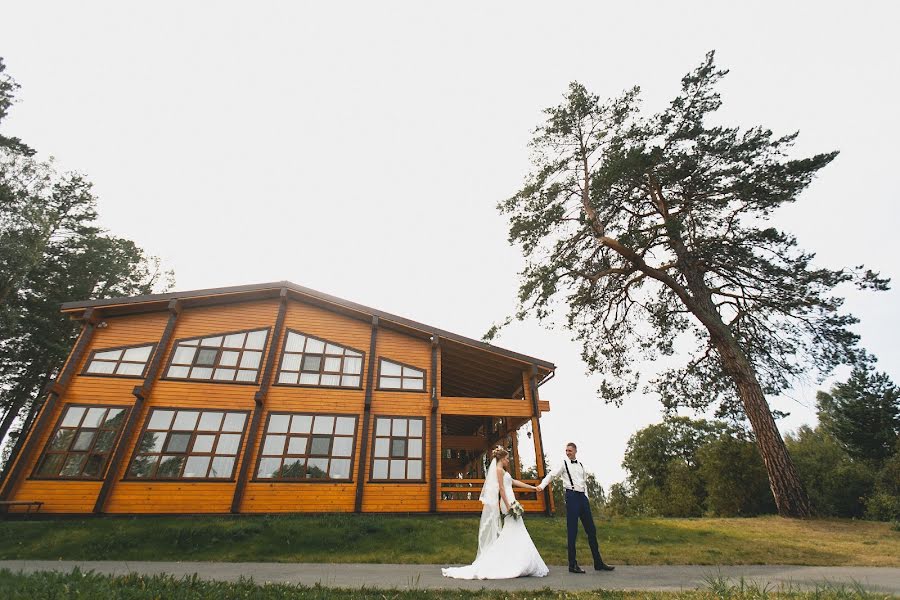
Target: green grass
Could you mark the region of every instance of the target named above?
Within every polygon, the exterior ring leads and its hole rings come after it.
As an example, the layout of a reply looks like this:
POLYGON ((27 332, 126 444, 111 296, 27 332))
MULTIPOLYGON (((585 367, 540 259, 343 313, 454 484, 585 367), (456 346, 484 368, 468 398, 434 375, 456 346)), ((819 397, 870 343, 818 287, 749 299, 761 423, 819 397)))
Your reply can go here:
MULTIPOLYGON (((472 562, 477 544, 478 517, 402 516, 340 514, 326 515, 160 517, 0 521, 0 559, 139 560, 397 563, 444 564, 472 562)), ((831 519, 823 520, 792 520, 773 517, 745 519, 625 519, 597 520, 600 546, 606 560, 614 564, 760 564, 900 566, 900 534, 887 523, 831 519)), ((566 564, 565 518, 529 517, 527 527, 547 564, 566 564)), ((579 533, 579 555, 585 563, 590 556, 584 535, 579 533)))
POLYGON ((769 600, 780 599, 803 600, 879 600, 890 595, 869 593, 858 587, 824 587, 806 592, 786 588, 778 589, 713 580, 707 583, 706 589, 674 592, 630 592, 607 590, 584 592, 565 592, 548 590, 511 592, 484 589, 477 591, 460 590, 380 589, 353 590, 281 584, 256 585, 251 579, 233 583, 204 581, 194 577, 177 578, 170 576, 142 576, 134 574, 118 577, 84 573, 76 569, 70 573, 42 572, 28 575, 14 574, 7 570, 0 570, 0 597, 10 600, 89 598, 115 598, 121 600, 238 600, 282 600, 286 599, 315 600, 375 599, 384 600, 430 599, 537 600, 584 600, 590 598, 610 599, 697 600, 727 599, 732 600, 769 600))

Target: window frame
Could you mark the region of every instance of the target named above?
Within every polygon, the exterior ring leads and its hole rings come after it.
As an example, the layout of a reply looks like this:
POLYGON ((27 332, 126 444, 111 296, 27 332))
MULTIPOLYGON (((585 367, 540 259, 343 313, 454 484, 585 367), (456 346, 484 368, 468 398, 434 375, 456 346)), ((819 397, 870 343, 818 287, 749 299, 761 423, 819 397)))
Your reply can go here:
MULTIPOLYGON (((280 353, 274 371, 274 380, 272 385, 298 388, 327 389, 357 391, 364 390, 364 375, 366 368, 366 352, 338 341, 329 340, 294 329, 286 328, 284 332, 280 353), (327 345, 331 344, 360 354, 361 366, 359 376, 359 385, 355 387, 348 386, 312 384, 288 383, 279 381, 285 354, 301 354, 305 357, 307 352, 286 352, 290 332, 292 333, 322 342, 327 345)), ((323 361, 318 372, 320 379, 323 374, 332 374, 323 372, 324 364, 324 357, 333 356, 322 352, 323 361)), ((343 367, 343 360, 346 355, 341 355, 341 367, 343 367)), ((302 366, 297 373, 303 374, 302 366)), ((293 374, 293 371, 286 371, 293 374)))
MULTIPOLYGON (((376 375, 376 391, 425 394, 429 393, 428 384, 428 369, 424 369, 416 366, 398 361, 379 355, 378 358, 378 367, 376 375), (384 361, 392 363, 402 367, 413 369, 423 372, 423 387, 421 390, 413 389, 402 389, 402 372, 397 378, 401 379, 401 388, 385 388, 381 387, 381 377, 382 365, 384 361)), ((413 380, 418 378, 409 378, 413 380)))
MULTIPOLYGON (((264 369, 267 352, 267 348, 271 345, 272 327, 258 327, 226 332, 215 332, 208 334, 194 335, 177 339, 172 344, 167 361, 162 371, 160 380, 167 381, 206 384, 218 384, 258 386, 264 369), (179 364, 173 365, 175 354, 179 345, 186 341, 197 339, 199 343, 196 347, 199 353, 200 348, 212 349, 212 346, 202 346, 202 339, 213 337, 226 337, 230 335, 243 333, 247 334, 257 331, 266 331, 266 339, 262 349, 258 350, 252 349, 261 353, 259 365, 256 370, 256 378, 252 381, 222 380, 210 379, 200 379, 185 377, 171 377, 167 374, 172 366, 187 366, 179 364)), ((235 351, 235 348, 226 348, 220 344, 217 348, 216 363, 210 366, 193 363, 187 368, 192 369, 197 366, 212 369, 213 376, 218 367, 223 350, 235 351)), ((246 349, 242 347, 238 352, 242 355, 246 349)), ((232 366, 226 365, 221 368, 232 368, 232 366)), ((239 370, 239 366, 234 366, 235 370, 239 370)))
MULTIPOLYGON (((128 462, 123 476, 119 481, 124 482, 181 483, 187 482, 198 483, 233 483, 237 480, 240 463, 243 458, 242 450, 247 442, 247 431, 249 424, 251 411, 242 409, 216 408, 188 406, 150 406, 144 418, 144 422, 135 443, 134 449, 128 462), (130 472, 134 462, 140 453, 138 449, 140 442, 148 430, 153 410, 188 411, 207 412, 240 413, 244 415, 244 423, 240 433, 241 437, 234 457, 235 461, 230 478, 217 478, 177 477, 167 478, 151 477, 143 478, 131 476, 130 472)), ((215 432, 201 431, 197 429, 200 416, 191 434, 187 447, 191 449, 198 433, 205 435, 213 432, 217 437, 222 434, 236 432, 225 432, 221 428, 215 432)), ((186 451, 178 454, 185 455, 185 465, 180 469, 183 473, 188 457, 193 456, 209 456, 214 457, 216 453, 202 453, 192 454, 186 451)), ((166 438, 168 442, 168 434, 177 431, 188 433, 184 430, 175 430, 171 429, 164 430, 168 433, 166 438)), ((163 455, 177 453, 167 453, 162 451, 158 453, 146 453, 163 455)))
MULTIPOLYGON (((398 415, 372 414, 372 431, 368 482, 382 484, 421 484, 429 482, 426 477, 427 433, 428 417, 413 415, 398 415), (418 479, 374 479, 374 468, 376 439, 386 437, 376 435, 378 418, 387 419, 404 419, 408 421, 414 419, 422 421, 422 438, 408 436, 403 437, 387 436, 389 444, 387 461, 391 460, 390 451, 394 439, 406 439, 408 452, 408 440, 413 439, 422 439, 422 477, 418 479)), ((411 460, 407 454, 403 460, 407 461, 411 460)), ((378 459, 383 460, 383 456, 378 459)))
MULTIPOLYGON (((129 405, 74 403, 65 403, 50 435, 46 440, 41 452, 31 470, 28 480, 51 481, 103 481, 107 474, 112 457, 121 441, 125 426, 133 407, 129 405), (48 447, 62 426, 63 419, 70 407, 117 409, 124 409, 124 420, 114 439, 111 447, 107 453, 107 458, 100 474, 96 476, 87 476, 81 475, 77 477, 42 475, 38 473, 45 460, 48 452, 48 447)), ((79 427, 66 427, 66 429, 74 429, 76 433, 82 429, 80 425, 87 414, 87 410, 79 421, 79 427)), ((90 447, 83 453, 89 456, 97 438, 96 433, 90 447)), ((67 456, 71 453, 70 449, 65 451, 50 451, 51 454, 63 454, 67 456)), ((101 427, 97 426, 96 431, 102 431, 101 427)))
MULTIPOLYGON (((360 423, 360 413, 322 413, 301 411, 297 412, 278 410, 270 410, 267 414, 264 428, 261 433, 253 473, 250 482, 255 483, 278 484, 345 484, 354 482, 354 470, 360 423), (276 456, 284 461, 287 455, 262 455, 270 421, 273 415, 287 415, 291 417, 298 415, 317 417, 354 417, 354 430, 350 458, 350 477, 346 479, 320 478, 267 478, 259 477, 259 468, 263 458, 276 456)), ((336 425, 336 420, 331 433, 332 440, 330 444, 328 458, 330 468, 330 461, 335 458, 342 459, 347 457, 335 457, 330 453, 334 444, 334 429, 336 425)), ((311 445, 315 420, 310 425, 310 433, 306 436, 311 440, 307 443, 311 445)), ((289 430, 285 435, 290 438, 291 434, 289 430)), ((306 460, 312 457, 306 452, 306 460)), ((301 434, 297 434, 293 437, 301 437, 301 434)), ((286 438, 285 443, 289 443, 286 438)))
MULTIPOLYGON (((79 375, 89 377, 119 378, 134 379, 145 379, 148 368, 154 357, 159 343, 155 341, 151 342, 104 348, 100 348, 93 350, 84 363, 83 367, 79 375), (140 375, 125 375, 113 373, 92 373, 87 370, 98 353, 120 350, 125 351, 129 349, 146 347, 151 346, 150 354, 140 375)), ((114 361, 102 361, 105 362, 114 362, 117 366, 123 362, 130 364, 140 364, 130 361, 123 361, 121 359, 114 361)))

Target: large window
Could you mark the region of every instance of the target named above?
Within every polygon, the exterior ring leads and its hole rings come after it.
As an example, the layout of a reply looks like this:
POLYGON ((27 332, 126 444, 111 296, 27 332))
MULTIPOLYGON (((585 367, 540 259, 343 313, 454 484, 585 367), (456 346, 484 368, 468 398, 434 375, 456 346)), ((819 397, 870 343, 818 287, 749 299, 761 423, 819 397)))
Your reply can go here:
POLYGON ((241 444, 247 412, 187 409, 152 409, 145 430, 142 434, 128 473, 128 479, 228 479, 232 477, 237 455, 241 444))
POLYGON ((421 391, 425 391, 425 371, 414 367, 391 361, 381 358, 379 362, 379 371, 378 388, 382 390, 421 391))
POLYGON ((288 331, 277 381, 279 384, 355 388, 361 388, 361 375, 364 354, 359 351, 294 331, 288 331))
POLYGON ((371 480, 423 480, 424 418, 392 417, 377 416, 375 424, 375 434, 371 480))
POLYGON ((351 480, 355 436, 357 420, 356 416, 272 413, 269 417, 261 450, 257 473, 259 479, 297 480, 318 479, 351 480))
POLYGON ((143 377, 148 362, 152 354, 155 344, 144 344, 137 346, 133 346, 95 350, 86 362, 85 367, 82 374, 91 375, 100 375, 126 377, 143 377))
POLYGON ((219 334, 203 338, 180 340, 176 343, 165 378, 224 382, 253 383, 257 381, 263 353, 269 330, 264 329, 226 334, 219 334))
POLYGON ((99 479, 103 477, 111 453, 120 434, 128 412, 126 408, 111 406, 97 406, 67 405, 46 447, 38 466, 33 475, 42 478, 78 478, 99 479))

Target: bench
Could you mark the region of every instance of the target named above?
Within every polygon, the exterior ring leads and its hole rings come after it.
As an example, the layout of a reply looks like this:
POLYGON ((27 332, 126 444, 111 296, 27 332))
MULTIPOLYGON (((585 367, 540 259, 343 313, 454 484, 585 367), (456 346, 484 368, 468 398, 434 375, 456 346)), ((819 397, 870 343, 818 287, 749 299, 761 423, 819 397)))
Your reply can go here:
POLYGON ((21 506, 25 507, 24 514, 29 514, 33 511, 38 512, 43 505, 43 501, 0 501, 0 511, 9 515, 11 507, 21 506))

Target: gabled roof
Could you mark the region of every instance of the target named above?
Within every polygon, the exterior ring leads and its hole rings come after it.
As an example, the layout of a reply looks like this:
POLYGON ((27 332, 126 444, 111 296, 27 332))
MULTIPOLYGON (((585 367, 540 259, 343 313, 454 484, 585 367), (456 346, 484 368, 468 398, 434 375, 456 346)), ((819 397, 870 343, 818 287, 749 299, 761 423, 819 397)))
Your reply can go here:
POLYGON ((64 303, 61 307, 62 312, 77 317, 88 308, 101 309, 102 314, 111 316, 165 309, 171 300, 183 300, 186 306, 226 303, 279 296, 282 289, 286 289, 290 297, 359 318, 377 316, 380 322, 400 329, 418 332, 421 337, 435 336, 523 363, 537 366, 540 381, 557 368, 553 363, 476 340, 327 294, 286 281, 146 295, 64 303))

